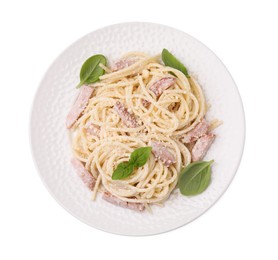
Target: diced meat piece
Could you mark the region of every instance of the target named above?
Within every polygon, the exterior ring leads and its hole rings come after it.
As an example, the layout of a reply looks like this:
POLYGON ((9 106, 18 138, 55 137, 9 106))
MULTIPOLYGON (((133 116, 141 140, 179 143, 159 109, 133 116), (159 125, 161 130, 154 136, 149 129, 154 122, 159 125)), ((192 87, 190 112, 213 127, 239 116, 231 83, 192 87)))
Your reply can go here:
POLYGON ((113 72, 121 70, 130 66, 135 63, 138 59, 137 57, 130 57, 128 58, 124 58, 117 61, 111 66, 111 69, 113 72))
POLYGON ((152 102, 147 101, 149 100, 142 99, 142 105, 146 108, 148 108, 151 103, 152 102))
POLYGON ((69 113, 66 120, 66 124, 67 128, 71 128, 73 125, 81 115, 84 110, 85 109, 92 94, 94 90, 93 88, 85 85, 81 87, 80 93, 77 99, 69 113))
POLYGON ((82 180, 85 185, 91 190, 93 190, 94 186, 95 186, 96 180, 92 175, 84 166, 82 162, 75 158, 74 157, 71 161, 72 164, 76 171, 78 175, 82 180))
POLYGON ((89 122, 89 123, 86 124, 86 126, 85 130, 87 135, 98 136, 99 136, 100 132, 100 127, 97 125, 93 124, 89 122))
POLYGON ((138 127, 139 125, 136 119, 134 114, 128 112, 128 111, 121 102, 117 101, 114 106, 114 109, 117 114, 118 114, 122 121, 127 127, 134 128, 138 127))
POLYGON ((149 89, 158 97, 159 96, 163 93, 163 91, 167 89, 173 85, 176 81, 176 78, 170 77, 165 77, 158 80, 151 85, 149 89))
POLYGON ((114 196, 110 193, 106 191, 105 191, 102 198, 107 201, 115 205, 125 208, 131 209, 137 211, 142 211, 146 208, 145 207, 143 203, 127 202, 120 199, 114 196))
POLYGON ((200 137, 206 134, 208 130, 209 126, 208 122, 203 118, 196 126, 183 137, 181 141, 185 143, 189 143, 195 141, 200 137))
POLYGON ((211 145, 215 138, 215 135, 211 133, 209 133, 199 138, 195 144, 191 152, 193 162, 202 160, 206 154, 211 145))
POLYGON ((157 159, 159 159, 168 167, 172 164, 176 162, 175 156, 161 143, 152 141, 150 144, 152 148, 152 152, 157 159))

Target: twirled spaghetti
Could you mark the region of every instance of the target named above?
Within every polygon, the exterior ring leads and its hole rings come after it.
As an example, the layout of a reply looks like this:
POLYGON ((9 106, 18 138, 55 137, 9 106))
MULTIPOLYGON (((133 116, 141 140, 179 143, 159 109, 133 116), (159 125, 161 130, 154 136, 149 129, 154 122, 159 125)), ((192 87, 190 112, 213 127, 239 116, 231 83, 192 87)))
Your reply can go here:
POLYGON ((122 201, 130 203, 140 203, 147 204, 164 202, 176 186, 180 170, 191 162, 190 144, 186 144, 182 141, 182 137, 195 128, 205 116, 206 106, 204 95, 200 86, 192 77, 187 77, 179 70, 163 65, 160 61, 160 56, 150 57, 142 53, 129 53, 123 57, 115 68, 100 65, 106 72, 99 81, 90 85, 93 90, 92 96, 82 114, 74 124, 71 130, 73 154, 79 161, 84 162, 86 170, 96 179, 93 192, 93 198, 99 192, 106 191, 122 201), (176 160, 168 162, 152 154, 145 165, 136 169, 128 178, 120 180, 112 180, 112 174, 118 164, 129 160, 130 154, 137 148, 153 145, 151 143, 158 143, 176 160), (115 104, 119 104, 119 114, 115 109, 115 104), (123 118, 120 113, 126 116, 126 124, 123 118))

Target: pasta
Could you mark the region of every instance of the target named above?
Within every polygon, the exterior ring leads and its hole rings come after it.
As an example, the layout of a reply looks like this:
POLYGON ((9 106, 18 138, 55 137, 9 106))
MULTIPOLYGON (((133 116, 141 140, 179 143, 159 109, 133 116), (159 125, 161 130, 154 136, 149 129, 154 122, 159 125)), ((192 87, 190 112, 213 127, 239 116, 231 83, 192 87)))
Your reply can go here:
POLYGON ((174 68, 163 65, 160 61, 160 55, 152 57, 142 53, 135 52, 127 54, 110 68, 100 63, 100 67, 107 73, 99 77, 100 81, 89 85, 94 90, 82 114, 76 121, 71 129, 71 140, 74 157, 84 164, 86 169, 96 181, 93 191, 93 200, 99 192, 107 192, 127 205, 131 203, 141 203, 145 206, 149 204, 161 204, 167 199, 177 184, 180 170, 191 162, 191 146, 195 144, 191 142, 183 143, 183 137, 194 130, 204 117, 206 112, 206 104, 203 92, 197 81, 192 77, 187 77, 180 71, 174 68), (146 164, 138 168, 127 178, 119 180, 112 180, 112 174, 119 163, 128 161, 131 153, 136 149, 148 146, 153 147, 153 151, 146 164))

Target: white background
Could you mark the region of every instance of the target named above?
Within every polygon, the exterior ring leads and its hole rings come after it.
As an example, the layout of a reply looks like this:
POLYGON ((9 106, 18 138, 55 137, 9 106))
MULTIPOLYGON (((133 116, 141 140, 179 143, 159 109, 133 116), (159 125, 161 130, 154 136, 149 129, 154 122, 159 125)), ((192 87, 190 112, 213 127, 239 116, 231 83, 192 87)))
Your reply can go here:
POLYGON ((278 186, 277 153, 278 69, 278 19, 276 1, 192 1, 153 1, 149 0, 133 1, 110 0, 102 1, 0 1, 0 49, 1 97, 0 101, 1 131, 0 151, 1 155, 0 194, 0 259, 92 259, 97 257, 103 259, 226 259, 278 259, 278 186), (235 79, 242 97, 246 115, 246 145, 241 165, 232 184, 216 205, 201 217, 188 225, 164 234, 146 237, 128 237, 109 234, 92 228, 75 219, 59 206, 48 193, 39 178, 31 157, 29 145, 29 117, 32 101, 37 87, 43 75, 51 63, 64 49, 77 39, 94 30, 111 24, 129 21, 145 21, 165 24, 184 31, 200 40, 215 52, 227 67, 235 79))

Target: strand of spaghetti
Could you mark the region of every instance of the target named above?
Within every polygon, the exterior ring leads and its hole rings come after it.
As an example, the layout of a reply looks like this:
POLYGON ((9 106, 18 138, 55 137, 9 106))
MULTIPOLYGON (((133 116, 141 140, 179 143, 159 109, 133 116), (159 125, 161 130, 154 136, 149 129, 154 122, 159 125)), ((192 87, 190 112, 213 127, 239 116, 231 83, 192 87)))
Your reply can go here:
POLYGON ((103 64, 101 63, 100 62, 99 67, 100 67, 105 70, 106 73, 111 73, 111 70, 103 64))
POLYGON ((139 82, 138 81, 137 79, 132 79, 128 81, 120 81, 116 83, 103 83, 102 81, 98 82, 92 84, 92 87, 97 88, 102 88, 99 90, 103 90, 103 87, 108 88, 123 87, 131 84, 135 84, 139 82))
POLYGON ((106 74, 100 77, 100 80, 110 80, 110 82, 112 82, 120 79, 124 77, 130 76, 131 74, 135 74, 141 71, 143 71, 142 70, 146 64, 147 64, 151 61, 153 61, 157 60, 159 56, 155 56, 153 57, 147 58, 141 61, 136 62, 132 65, 124 69, 108 74, 106 74))
POLYGON ((174 133, 173 134, 174 136, 181 135, 182 135, 188 132, 194 128, 200 121, 204 116, 205 114, 205 99, 202 91, 201 88, 197 82, 192 78, 190 78, 190 83, 193 89, 196 93, 199 106, 198 113, 197 117, 196 117, 194 122, 188 127, 182 130, 177 131, 174 133))
POLYGON ((94 189, 92 193, 92 200, 94 201, 96 199, 97 191, 98 191, 101 180, 101 175, 99 175, 96 182, 94 189))

